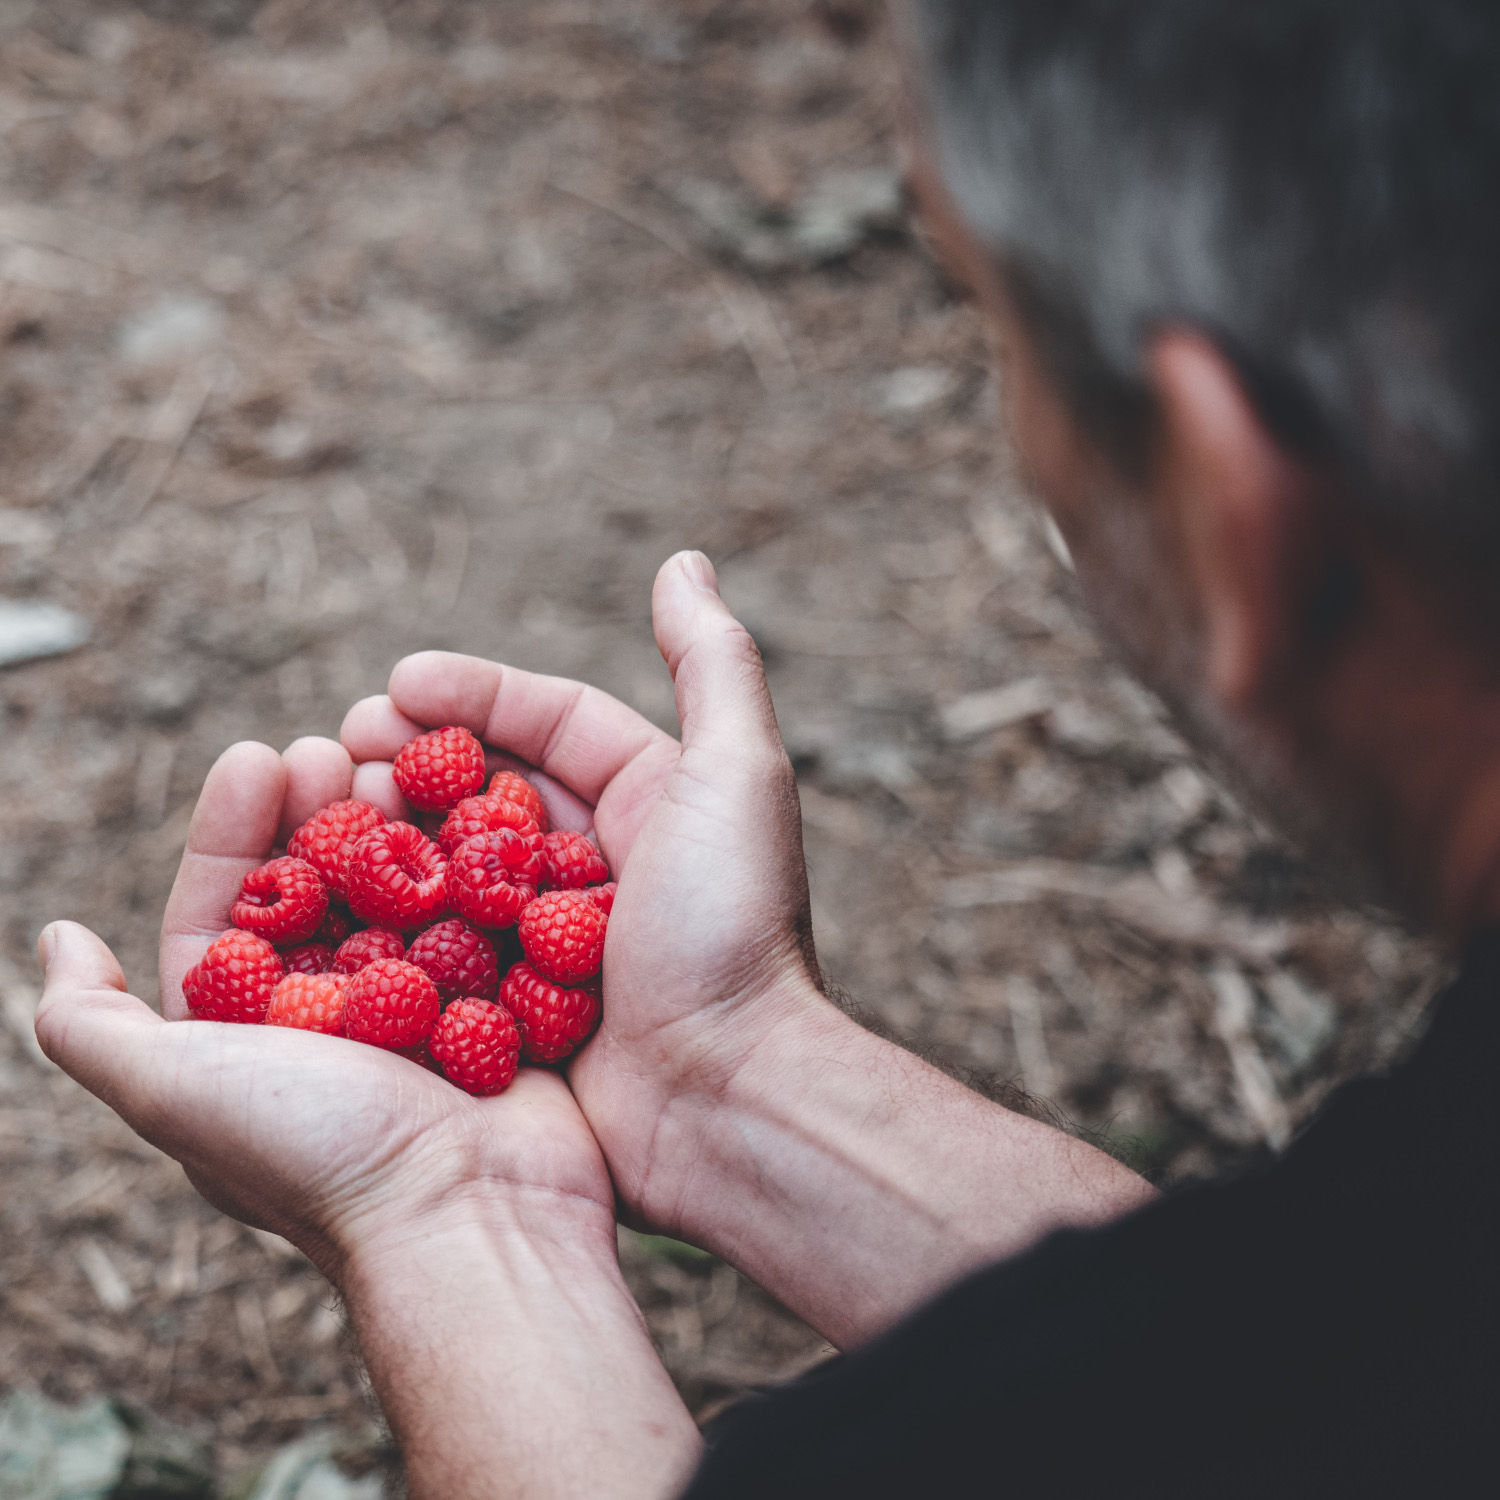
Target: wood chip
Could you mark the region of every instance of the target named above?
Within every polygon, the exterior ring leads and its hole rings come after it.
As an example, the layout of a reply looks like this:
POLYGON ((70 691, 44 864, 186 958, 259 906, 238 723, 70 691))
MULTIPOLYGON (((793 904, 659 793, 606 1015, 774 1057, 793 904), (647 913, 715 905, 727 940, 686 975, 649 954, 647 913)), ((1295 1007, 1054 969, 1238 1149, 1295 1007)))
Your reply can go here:
POLYGON ((1049 683, 1041 677, 1029 677, 995 688, 964 695, 941 709, 939 717, 945 737, 951 741, 968 740, 1033 718, 1052 709, 1056 700, 1054 691, 1049 683))
POLYGON ((174 1229, 171 1256, 157 1279, 163 1293, 170 1297, 178 1297, 197 1292, 199 1285, 199 1253, 201 1236, 197 1220, 185 1219, 174 1229))
POLYGON ((1043 1017, 1042 997, 1034 984, 1024 976, 1014 975, 1006 979, 1005 991, 1017 1056, 1027 1092, 1040 1099, 1051 1099, 1057 1090, 1057 1080, 1046 1039, 1043 1017))
POLYGON ((1209 973, 1209 982, 1215 999, 1214 1024, 1229 1056, 1237 1095, 1244 1110, 1273 1150, 1281 1151, 1291 1138, 1291 1122, 1287 1107, 1280 1096, 1270 1069, 1251 1032, 1256 1003, 1254 990, 1246 976, 1230 965, 1220 964, 1209 973))
POLYGON ((110 1312, 119 1313, 127 1311, 134 1303, 133 1292, 102 1243, 90 1237, 77 1246, 77 1258, 84 1273, 101 1304, 110 1312))
POLYGON ((1057 861, 1033 860, 949 880, 943 892, 943 904, 954 910, 992 905, 1021 904, 1053 897, 1097 907, 1106 915, 1159 942, 1226 954, 1255 966, 1270 963, 1285 954, 1293 933, 1287 923, 1259 921, 1226 910, 1205 896, 1171 895, 1151 875, 1125 874, 1057 861))

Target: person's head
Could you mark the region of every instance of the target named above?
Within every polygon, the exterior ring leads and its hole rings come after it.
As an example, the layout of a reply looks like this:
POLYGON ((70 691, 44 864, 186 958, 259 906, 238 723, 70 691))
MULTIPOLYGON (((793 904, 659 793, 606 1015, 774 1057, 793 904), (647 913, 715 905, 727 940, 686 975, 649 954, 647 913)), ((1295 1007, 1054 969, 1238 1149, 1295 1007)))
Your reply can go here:
POLYGON ((910 0, 927 131, 928 209, 1000 336, 1015 443, 1064 532, 1095 610, 1140 670, 1285 818, 1338 839, 1402 903, 1459 929, 1500 911, 1500 802, 1487 814, 1500 757, 1494 663, 1500 664, 1500 356, 1500 5, 1478 0, 910 0))

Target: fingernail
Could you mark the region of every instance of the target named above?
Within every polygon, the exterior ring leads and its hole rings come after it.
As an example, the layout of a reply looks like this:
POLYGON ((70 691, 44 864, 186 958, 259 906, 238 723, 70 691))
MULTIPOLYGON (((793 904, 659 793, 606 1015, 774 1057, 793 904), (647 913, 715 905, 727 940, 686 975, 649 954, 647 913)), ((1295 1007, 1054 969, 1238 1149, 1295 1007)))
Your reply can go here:
POLYGON ((50 967, 54 956, 57 941, 56 930, 56 924, 49 924, 39 935, 37 947, 40 962, 44 971, 50 967))
POLYGON ((718 593, 716 572, 710 559, 700 551, 689 551, 682 554, 684 572, 695 585, 714 593, 718 593))

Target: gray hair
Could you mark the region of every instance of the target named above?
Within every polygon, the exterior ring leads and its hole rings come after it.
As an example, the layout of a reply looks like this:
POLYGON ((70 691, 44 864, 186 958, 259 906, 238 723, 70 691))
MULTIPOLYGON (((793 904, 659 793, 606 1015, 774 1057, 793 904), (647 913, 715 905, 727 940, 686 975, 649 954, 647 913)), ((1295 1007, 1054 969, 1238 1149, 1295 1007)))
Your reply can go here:
POLYGON ((1234 361, 1269 427, 1291 448, 1337 460, 1360 491, 1437 542, 1500 539, 1500 7, 1492 0, 913 0, 941 168, 962 214, 999 260, 1060 382, 1088 427, 1127 451, 1148 404, 1139 359, 1150 330, 1175 323, 1205 330, 1234 361))

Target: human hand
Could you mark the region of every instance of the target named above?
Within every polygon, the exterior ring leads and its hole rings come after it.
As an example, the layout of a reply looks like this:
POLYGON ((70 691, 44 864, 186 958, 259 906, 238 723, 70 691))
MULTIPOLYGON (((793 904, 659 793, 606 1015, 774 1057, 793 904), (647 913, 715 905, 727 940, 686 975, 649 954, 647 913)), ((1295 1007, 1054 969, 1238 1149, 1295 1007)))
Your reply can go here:
POLYGON ((392 672, 388 694, 352 707, 340 736, 356 763, 354 794, 387 806, 392 796, 389 763, 404 742, 432 726, 464 724, 487 744, 542 772, 535 778, 557 827, 592 828, 619 883, 604 960, 604 1010, 600 1031, 570 1067, 570 1082, 604 1151, 624 1203, 638 1218, 669 1231, 679 1227, 677 1166, 693 1153, 680 1147, 732 1078, 748 1066, 767 1030, 820 1009, 796 784, 779 734, 757 647, 719 599, 712 569, 702 554, 684 553, 663 565, 653 595, 656 639, 674 679, 681 743, 598 689, 465 656, 432 652, 406 658, 392 672))
POLYGON ((281 1233, 337 1281, 350 1258, 368 1259, 387 1244, 438 1234, 449 1221, 496 1218, 529 1234, 582 1237, 613 1258, 613 1192, 599 1149, 566 1085, 555 1076, 525 1068, 502 1097, 475 1099, 405 1059, 379 1049, 305 1031, 188 1020, 181 978, 223 929, 243 877, 316 808, 349 795, 354 767, 333 741, 306 738, 282 755, 248 742, 226 750, 205 781, 163 925, 160 963, 163 1018, 130 993, 115 957, 94 934, 72 922, 54 923, 40 938, 47 983, 37 1018, 37 1036, 48 1055, 146 1138, 182 1163, 191 1181, 215 1206, 251 1225, 281 1233))

